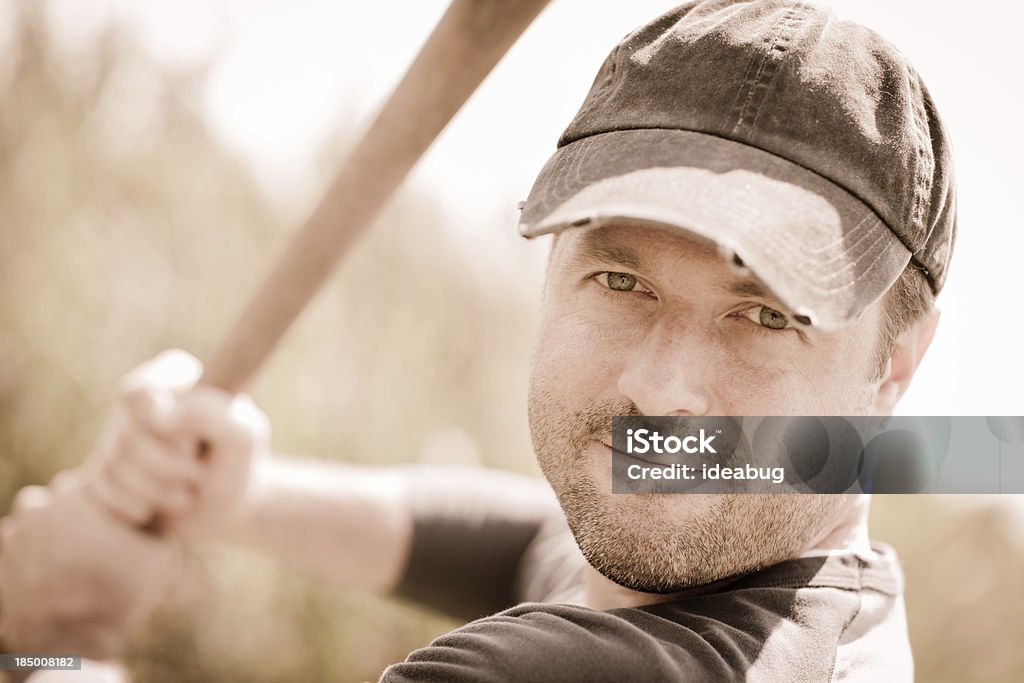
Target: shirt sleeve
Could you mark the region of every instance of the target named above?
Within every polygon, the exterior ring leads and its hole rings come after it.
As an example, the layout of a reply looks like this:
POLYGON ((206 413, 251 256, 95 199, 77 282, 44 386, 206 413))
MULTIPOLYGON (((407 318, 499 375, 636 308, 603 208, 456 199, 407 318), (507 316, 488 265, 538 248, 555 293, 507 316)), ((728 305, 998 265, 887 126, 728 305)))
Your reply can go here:
POLYGON ((396 593, 467 621, 495 613, 518 603, 519 574, 524 554, 546 523, 562 515, 556 499, 544 480, 491 469, 444 466, 418 466, 406 468, 411 494, 413 533, 410 554, 396 593))
POLYGON ((378 683, 446 682, 451 683, 542 683, 546 681, 585 681, 592 683, 650 680, 694 681, 733 680, 747 662, 737 648, 718 649, 698 632, 637 610, 625 610, 622 615, 569 605, 524 604, 494 616, 478 620, 438 638, 427 647, 412 652, 406 661, 387 667, 378 683))

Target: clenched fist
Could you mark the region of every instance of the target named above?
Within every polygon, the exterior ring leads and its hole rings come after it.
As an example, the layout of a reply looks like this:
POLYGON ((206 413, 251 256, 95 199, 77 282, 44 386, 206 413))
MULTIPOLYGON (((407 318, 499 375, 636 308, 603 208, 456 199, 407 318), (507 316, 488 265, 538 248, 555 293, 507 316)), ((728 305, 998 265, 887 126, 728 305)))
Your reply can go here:
POLYGON ((247 396, 230 394, 215 388, 195 384, 203 371, 198 360, 183 351, 168 351, 132 371, 123 382, 119 399, 86 465, 87 483, 91 493, 113 514, 128 524, 141 528, 158 515, 167 531, 189 538, 214 538, 243 515, 251 493, 251 476, 255 463, 268 454, 270 433, 268 420, 247 396))
POLYGON ((181 555, 171 540, 145 534, 113 518, 88 496, 79 471, 61 473, 48 487, 30 486, 18 492, 10 516, 0 521, 0 601, 3 619, 0 628, 4 643, 15 651, 35 653, 72 652, 94 659, 107 659, 121 655, 127 636, 143 623, 180 573, 181 555))

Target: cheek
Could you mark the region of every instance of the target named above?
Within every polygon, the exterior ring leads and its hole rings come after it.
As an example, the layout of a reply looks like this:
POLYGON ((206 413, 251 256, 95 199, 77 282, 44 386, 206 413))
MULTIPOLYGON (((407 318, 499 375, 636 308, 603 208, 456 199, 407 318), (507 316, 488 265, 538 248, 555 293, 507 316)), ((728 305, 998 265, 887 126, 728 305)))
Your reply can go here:
POLYGON ((766 375, 762 368, 752 369, 748 377, 738 379, 732 385, 756 387, 741 415, 858 415, 866 413, 870 404, 871 388, 866 375, 859 365, 852 367, 849 359, 809 350, 800 360, 781 367, 766 375))
POLYGON ((716 414, 759 416, 861 414, 865 405, 865 378, 859 369, 847 368, 842 355, 824 349, 805 347, 798 352, 752 353, 746 348, 741 353, 725 345, 714 364, 719 401, 715 410, 716 414))
POLYGON ((613 390, 622 369, 624 340, 609 335, 604 328, 576 312, 560 313, 557 309, 545 312, 534 351, 531 382, 535 388, 544 390, 555 396, 574 396, 578 399, 569 403, 590 401, 613 390))
POLYGON ((814 369, 821 378, 820 398, 822 406, 818 414, 829 415, 860 415, 870 413, 876 387, 874 382, 875 350, 873 338, 865 333, 846 339, 829 353, 819 359, 814 369))
POLYGON ((717 414, 747 416, 805 414, 816 393, 808 389, 808 382, 801 372, 764 361, 760 361, 726 351, 722 353, 717 364, 718 406, 712 411, 717 414))

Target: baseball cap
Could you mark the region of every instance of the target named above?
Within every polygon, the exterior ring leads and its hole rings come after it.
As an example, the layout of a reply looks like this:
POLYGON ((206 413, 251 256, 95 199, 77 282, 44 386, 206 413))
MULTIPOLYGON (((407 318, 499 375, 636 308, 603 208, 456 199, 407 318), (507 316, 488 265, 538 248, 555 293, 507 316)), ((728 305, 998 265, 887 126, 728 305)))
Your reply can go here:
POLYGON ((830 10, 799 2, 776 0, 711 0, 684 4, 624 37, 605 60, 579 112, 561 136, 556 151, 539 174, 520 214, 520 232, 528 237, 622 220, 651 221, 694 238, 714 242, 729 261, 747 269, 787 307, 797 322, 835 329, 856 317, 889 289, 909 263, 922 271, 936 295, 944 284, 956 230, 955 190, 949 141, 930 95, 908 59, 881 36, 857 24, 836 18, 830 10))

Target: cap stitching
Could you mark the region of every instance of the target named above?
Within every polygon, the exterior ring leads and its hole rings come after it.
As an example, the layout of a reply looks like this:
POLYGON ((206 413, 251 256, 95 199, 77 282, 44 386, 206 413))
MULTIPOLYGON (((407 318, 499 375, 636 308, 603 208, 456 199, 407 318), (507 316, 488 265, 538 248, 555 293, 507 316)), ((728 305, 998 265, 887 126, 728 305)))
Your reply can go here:
POLYGON ((800 3, 793 3, 776 21, 768 35, 773 36, 770 47, 763 54, 757 71, 753 79, 745 78, 745 86, 748 90, 736 122, 731 131, 732 135, 739 135, 747 120, 751 126, 759 115, 768 88, 774 79, 785 56, 790 42, 797 28, 804 19, 795 11, 800 3))
MULTIPOLYGON (((738 118, 731 131, 733 135, 737 134, 745 117, 745 113, 750 101, 754 94, 754 88, 765 62, 770 54, 770 52, 758 53, 752 50, 752 56, 744 75, 743 83, 737 94, 737 105, 733 114, 738 118), (755 64, 759 65, 757 71, 752 77, 750 73, 755 64), (741 97, 745 89, 747 97, 741 97), (742 98, 742 104, 738 103, 742 98), (760 61, 757 60, 760 55, 760 61)), ((785 18, 783 14, 775 22, 762 42, 767 42, 774 31, 785 18)))
POLYGON ((878 237, 870 228, 876 224, 884 225, 870 212, 866 212, 865 217, 853 228, 849 234, 853 235, 855 230, 861 233, 855 241, 849 243, 845 248, 837 246, 846 240, 841 239, 835 240, 820 248, 798 248, 798 253, 807 256, 806 263, 813 263, 818 266, 824 268, 842 259, 843 254, 861 244, 866 240, 874 238, 867 248, 868 250, 876 244, 878 237), (867 218, 874 218, 869 224, 867 218), (864 226, 863 230, 859 229, 864 226))
MULTIPOLYGON (((806 14, 802 15, 796 14, 796 9, 791 9, 792 16, 785 18, 785 26, 789 31, 785 38, 785 45, 776 45, 776 49, 780 54, 770 78, 761 88, 760 104, 754 117, 750 124, 751 134, 749 139, 753 140, 762 114, 767 96, 779 74, 782 70, 782 66, 789 56, 789 46, 798 31, 806 22, 807 18, 806 14)), ((799 8, 805 11, 809 8, 801 4, 799 8)))
MULTIPOLYGON (((817 256, 831 250, 838 244, 842 243, 848 238, 859 234, 869 218, 873 218, 878 221, 878 217, 870 210, 865 212, 865 215, 841 237, 834 240, 818 248, 809 251, 817 256)), ((858 241, 862 238, 858 235, 858 241)))
POLYGON ((914 196, 910 219, 913 226, 925 233, 921 246, 922 251, 927 243, 928 234, 924 227, 924 216, 929 199, 932 177, 932 165, 928 157, 927 144, 925 138, 925 127, 924 114, 921 103, 922 94, 916 72, 908 64, 908 77, 910 84, 912 104, 911 108, 914 119, 914 130, 917 144, 916 155, 914 162, 915 183, 914 196))
POLYGON ((758 61, 759 54, 755 51, 751 51, 751 56, 744 73, 743 80, 736 93, 732 108, 733 116, 737 118, 737 122, 734 126, 732 131, 733 135, 743 118, 743 114, 752 91, 748 89, 755 80, 751 73, 758 61), (743 96, 746 89, 746 97, 743 96))
MULTIPOLYGON (((844 284, 839 286, 820 286, 814 283, 808 282, 804 284, 821 293, 830 293, 842 291, 856 284, 856 276, 852 281, 848 281, 844 284)), ((783 249, 775 247, 772 242, 765 240, 757 240, 765 250, 767 254, 780 261, 784 260, 783 256, 793 256, 783 249)), ((859 260, 854 260, 843 267, 832 271, 832 273, 824 277, 823 281, 835 280, 844 272, 860 264, 859 260)), ((878 251, 874 258, 864 266, 862 273, 870 272, 887 251, 883 249, 878 251)), ((870 246, 865 250, 865 254, 869 253, 875 246, 884 239, 884 234, 879 234, 870 246)))

